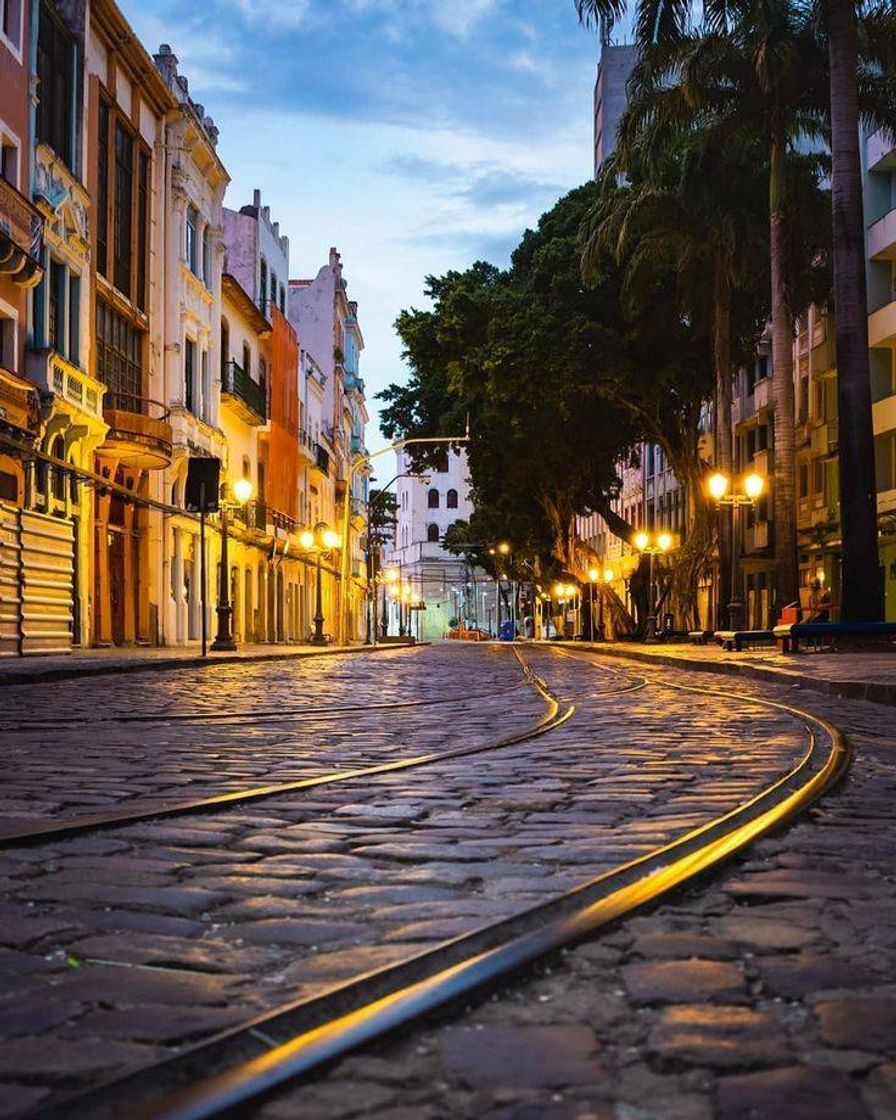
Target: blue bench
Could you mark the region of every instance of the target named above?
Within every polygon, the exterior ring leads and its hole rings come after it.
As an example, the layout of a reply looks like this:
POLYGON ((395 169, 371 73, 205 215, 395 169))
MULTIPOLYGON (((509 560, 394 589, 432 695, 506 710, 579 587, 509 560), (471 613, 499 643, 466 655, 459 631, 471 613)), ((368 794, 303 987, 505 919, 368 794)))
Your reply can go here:
POLYGON ((866 622, 846 623, 824 622, 793 623, 774 627, 774 637, 779 643, 783 652, 797 652, 800 641, 814 642, 819 645, 825 642, 832 645, 837 638, 847 638, 890 640, 896 639, 896 622, 866 622))
POLYGON ((706 645, 713 636, 713 630, 697 630, 695 631, 690 631, 688 635, 691 644, 706 645))
POLYGON ((722 646, 725 650, 741 652, 745 645, 755 645, 775 641, 775 634, 770 630, 744 630, 732 631, 716 631, 714 637, 722 646))

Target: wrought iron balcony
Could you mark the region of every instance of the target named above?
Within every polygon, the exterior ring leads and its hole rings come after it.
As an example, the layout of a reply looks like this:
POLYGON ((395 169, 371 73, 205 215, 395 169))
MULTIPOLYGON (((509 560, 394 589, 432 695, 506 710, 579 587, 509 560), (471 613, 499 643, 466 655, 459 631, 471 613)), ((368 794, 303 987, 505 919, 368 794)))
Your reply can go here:
POLYGON ((261 425, 267 421, 268 415, 266 393, 265 388, 254 380, 236 361, 231 360, 223 367, 221 382, 222 402, 231 406, 234 410, 248 425, 261 425))
POLYGON ((0 364, 0 428, 5 427, 12 429, 17 436, 24 436, 30 441, 37 435, 40 425, 40 417, 38 393, 36 387, 14 372, 6 369, 0 364))
POLYGON ((325 476, 329 474, 330 456, 328 451, 319 444, 316 445, 315 463, 318 470, 325 476))
POLYGON ((171 411, 159 402, 130 394, 107 392, 103 400, 103 418, 110 427, 100 452, 137 469, 159 469, 169 466, 172 460, 173 433, 169 420, 171 411))

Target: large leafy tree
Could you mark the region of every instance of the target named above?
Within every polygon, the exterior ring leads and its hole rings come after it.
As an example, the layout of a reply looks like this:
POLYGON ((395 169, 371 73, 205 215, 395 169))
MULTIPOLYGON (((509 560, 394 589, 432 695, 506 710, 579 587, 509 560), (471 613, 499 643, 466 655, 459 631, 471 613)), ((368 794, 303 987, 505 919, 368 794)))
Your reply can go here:
MULTIPOLYGON (((632 104, 621 131, 628 136, 602 178, 601 195, 592 216, 592 231, 583 256, 584 274, 592 279, 609 256, 623 269, 623 297, 630 314, 648 311, 655 274, 674 273, 682 316, 703 327, 711 340, 714 372, 715 458, 718 467, 730 473, 733 464, 731 416, 733 365, 755 345, 763 319, 767 248, 761 155, 755 145, 729 145, 723 129, 693 127, 688 119, 669 119, 657 112, 654 91, 632 104)), ((698 477, 690 477, 696 523, 692 544, 711 533, 710 511, 698 477)), ((731 598, 730 536, 727 519, 720 535, 720 600, 723 607, 731 598)), ((691 585, 700 573, 691 567, 706 551, 690 549, 679 566, 678 581, 691 585)))
MULTIPOLYGON (((854 619, 881 617, 882 595, 878 573, 876 516, 864 250, 864 230, 859 133, 860 46, 865 43, 874 62, 882 26, 892 35, 893 0, 709 0, 702 0, 702 21, 705 31, 726 36, 748 22, 760 23, 776 11, 790 18, 813 17, 827 51, 832 165, 834 297, 837 337, 840 434, 841 512, 843 543, 843 618, 854 619), (867 16, 877 35, 863 27, 862 19, 867 16)), ((679 43, 688 33, 693 7, 691 0, 635 0, 636 36, 642 49, 679 43)), ((628 0, 574 0, 580 19, 616 20, 626 11, 628 0)), ((775 59, 772 54, 759 57, 773 78, 775 59)))

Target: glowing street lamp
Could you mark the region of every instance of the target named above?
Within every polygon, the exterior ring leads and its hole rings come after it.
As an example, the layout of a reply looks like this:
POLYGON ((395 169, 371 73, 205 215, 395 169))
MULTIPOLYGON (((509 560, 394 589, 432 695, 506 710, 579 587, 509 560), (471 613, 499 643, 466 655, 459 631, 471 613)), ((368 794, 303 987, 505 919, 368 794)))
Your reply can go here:
POLYGON ((742 481, 742 490, 732 489, 732 480, 722 472, 716 472, 707 479, 707 488, 719 511, 725 506, 731 507, 731 599, 728 605, 728 625, 730 630, 735 631, 743 628, 743 602, 741 596, 740 547, 737 513, 738 509, 752 509, 765 490, 766 480, 760 475, 754 472, 747 474, 742 481))
MULTIPOLYGON (((594 639, 594 585, 600 578, 601 572, 596 568, 593 567, 588 570, 589 588, 589 633, 592 640, 594 639)), ((601 611, 602 609, 602 598, 601 600, 601 611)))
POLYGON ((324 522, 318 522, 313 529, 305 529, 299 535, 300 544, 303 549, 317 554, 316 586, 316 608, 314 618, 314 631, 310 640, 312 645, 324 645, 328 643, 323 631, 324 620, 322 602, 322 555, 340 547, 341 537, 324 522))
POLYGON ((654 582, 654 560, 656 555, 666 554, 672 547, 674 542, 671 534, 665 531, 659 532, 653 541, 648 533, 641 531, 634 537, 634 543, 639 552, 649 556, 650 563, 649 570, 649 608, 645 638, 645 643, 654 643, 658 641, 657 632, 657 621, 654 582))
POLYGON ((237 647, 232 632, 233 605, 230 600, 230 582, 228 517, 230 509, 239 506, 243 506, 252 498, 253 486, 249 479, 241 478, 232 483, 232 499, 227 498, 227 483, 223 485, 219 505, 220 511, 221 551, 221 572, 219 582, 219 596, 216 608, 217 622, 217 634, 211 646, 211 651, 235 651, 237 647))

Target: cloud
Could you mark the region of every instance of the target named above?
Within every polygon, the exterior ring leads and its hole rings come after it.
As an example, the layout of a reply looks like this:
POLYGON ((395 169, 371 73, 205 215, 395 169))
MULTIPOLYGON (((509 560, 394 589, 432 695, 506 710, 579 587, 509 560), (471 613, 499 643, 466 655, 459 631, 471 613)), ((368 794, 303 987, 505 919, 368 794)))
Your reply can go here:
POLYGON ((231 6, 239 12, 250 22, 278 28, 296 29, 304 24, 311 8, 311 0, 226 0, 227 5, 231 6))
POLYGON ((489 208, 521 203, 534 203, 559 196, 563 189, 558 183, 545 177, 487 162, 471 163, 454 163, 435 160, 415 155, 393 157, 386 165, 387 172, 422 182, 441 189, 445 195, 465 199, 475 208, 489 208))

